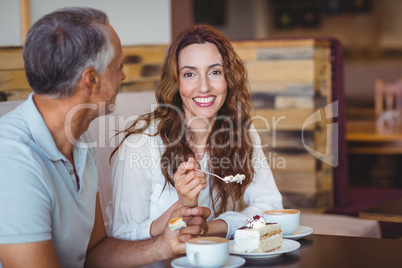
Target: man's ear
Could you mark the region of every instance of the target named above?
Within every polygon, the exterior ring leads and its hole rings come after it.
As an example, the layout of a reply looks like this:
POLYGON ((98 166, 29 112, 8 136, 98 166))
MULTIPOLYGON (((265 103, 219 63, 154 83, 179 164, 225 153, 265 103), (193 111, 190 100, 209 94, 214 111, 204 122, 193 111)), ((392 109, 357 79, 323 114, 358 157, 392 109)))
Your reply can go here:
POLYGON ((84 85, 85 89, 89 90, 90 92, 88 93, 97 92, 98 89, 99 79, 99 78, 96 72, 92 67, 87 67, 83 72, 81 78, 81 83, 84 85))

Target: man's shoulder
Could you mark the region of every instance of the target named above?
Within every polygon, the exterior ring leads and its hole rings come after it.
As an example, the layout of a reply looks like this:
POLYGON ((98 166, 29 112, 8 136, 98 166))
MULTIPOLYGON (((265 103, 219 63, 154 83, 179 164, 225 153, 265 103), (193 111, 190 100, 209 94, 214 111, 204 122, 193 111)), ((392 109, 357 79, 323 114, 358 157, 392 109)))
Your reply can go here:
POLYGON ((1 117, 0 118, 0 157, 0 162, 7 158, 7 161, 12 162, 12 160, 22 163, 31 163, 36 157, 35 155, 38 150, 36 148, 36 144, 32 133, 30 127, 26 113, 27 112, 24 106, 26 101, 15 109, 1 117))
POLYGON ((32 139, 32 136, 30 132, 29 125, 27 119, 22 110, 23 110, 22 103, 19 107, 0 117, 0 129, 3 131, 0 131, 0 143, 8 142, 9 140, 18 141, 25 143, 27 142, 27 139, 32 139))

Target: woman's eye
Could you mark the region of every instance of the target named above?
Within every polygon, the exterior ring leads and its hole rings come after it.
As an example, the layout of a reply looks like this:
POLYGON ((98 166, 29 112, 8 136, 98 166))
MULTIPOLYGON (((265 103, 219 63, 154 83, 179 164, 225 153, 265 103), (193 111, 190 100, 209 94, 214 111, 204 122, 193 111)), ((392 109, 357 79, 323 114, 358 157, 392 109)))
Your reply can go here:
POLYGON ((219 70, 214 70, 210 73, 214 75, 219 75, 223 73, 219 70))
POLYGON ((192 73, 186 73, 185 72, 184 77, 191 77, 195 75, 192 73))

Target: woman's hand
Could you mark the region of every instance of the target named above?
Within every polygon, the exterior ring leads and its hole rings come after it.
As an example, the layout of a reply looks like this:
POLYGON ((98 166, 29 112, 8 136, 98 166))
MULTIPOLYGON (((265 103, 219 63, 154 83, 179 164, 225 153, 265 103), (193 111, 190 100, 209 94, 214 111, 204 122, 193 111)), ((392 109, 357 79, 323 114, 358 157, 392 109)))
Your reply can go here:
POLYGON ((199 167, 198 166, 193 157, 190 157, 188 162, 184 162, 180 164, 174 176, 175 186, 179 197, 179 201, 182 206, 193 207, 198 206, 198 197, 201 190, 205 189, 207 185, 206 174, 203 172, 193 170, 199 167))

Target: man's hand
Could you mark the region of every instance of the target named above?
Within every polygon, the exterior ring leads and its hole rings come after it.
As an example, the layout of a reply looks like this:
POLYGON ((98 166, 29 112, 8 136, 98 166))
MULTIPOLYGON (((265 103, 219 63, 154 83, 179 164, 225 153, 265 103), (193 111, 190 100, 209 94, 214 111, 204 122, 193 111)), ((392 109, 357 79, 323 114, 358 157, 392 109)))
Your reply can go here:
POLYGON ((196 208, 187 209, 184 213, 191 213, 192 216, 184 215, 183 220, 187 223, 187 228, 184 228, 179 231, 179 239, 182 243, 194 237, 199 236, 206 236, 208 232, 208 226, 206 220, 211 213, 210 209, 205 207, 194 207, 196 208))
POLYGON ((190 157, 188 162, 184 162, 179 165, 178 169, 174 175, 175 187, 177 191, 181 205, 189 207, 196 207, 198 204, 198 197, 201 190, 205 189, 207 185, 206 174, 203 172, 195 171, 196 168, 199 168, 197 163, 195 162, 194 158, 190 157))
POLYGON ((187 227, 177 231, 172 231, 167 225, 164 232, 162 235, 163 240, 166 244, 170 253, 171 251, 171 256, 173 256, 181 254, 185 254, 185 246, 184 242, 203 233, 202 235, 206 235, 208 231, 208 226, 206 220, 212 212, 208 209, 210 208, 202 207, 189 208, 187 207, 182 207, 174 211, 173 211, 170 218, 181 217, 183 218, 187 225, 187 227))

